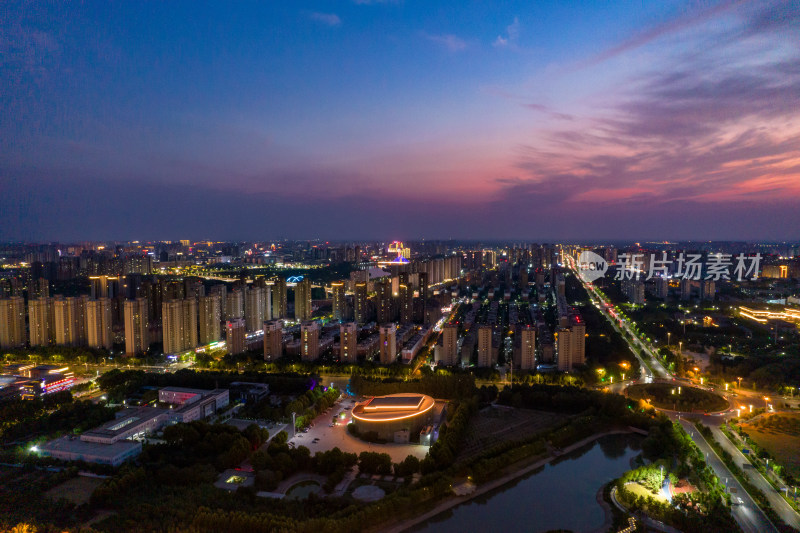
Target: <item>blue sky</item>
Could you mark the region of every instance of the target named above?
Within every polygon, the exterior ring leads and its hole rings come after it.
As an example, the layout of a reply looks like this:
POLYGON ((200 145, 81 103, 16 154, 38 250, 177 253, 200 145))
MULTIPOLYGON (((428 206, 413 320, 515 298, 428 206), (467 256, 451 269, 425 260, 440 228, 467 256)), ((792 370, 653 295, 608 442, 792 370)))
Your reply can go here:
POLYGON ((5 3, 0 7, 2 87, 0 129, 0 239, 167 238, 267 239, 276 237, 321 238, 796 238, 800 221, 800 49, 800 7, 794 2, 329 2, 5 3))

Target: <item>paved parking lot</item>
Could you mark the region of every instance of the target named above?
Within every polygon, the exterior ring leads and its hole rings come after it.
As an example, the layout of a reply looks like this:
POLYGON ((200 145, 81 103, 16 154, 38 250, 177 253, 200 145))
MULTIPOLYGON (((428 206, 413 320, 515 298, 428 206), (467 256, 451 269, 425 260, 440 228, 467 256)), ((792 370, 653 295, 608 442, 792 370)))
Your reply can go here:
POLYGON ((335 404, 328 413, 324 413, 315 419, 314 424, 307 433, 299 432, 294 438, 290 438, 289 442, 309 448, 312 455, 319 451, 326 451, 336 447, 345 452, 359 454, 363 451, 369 451, 387 453, 391 456, 393 462, 399 462, 403 460, 409 455, 413 455, 420 459, 424 458, 428 451, 428 447, 416 444, 397 444, 393 443, 381 444, 369 443, 356 438, 349 434, 346 427, 351 419, 350 411, 355 403, 352 399, 344 399, 339 403, 335 404), (338 418, 335 427, 330 427, 332 417, 341 412, 346 415, 344 419, 338 418), (319 439, 315 443, 313 439, 319 439))

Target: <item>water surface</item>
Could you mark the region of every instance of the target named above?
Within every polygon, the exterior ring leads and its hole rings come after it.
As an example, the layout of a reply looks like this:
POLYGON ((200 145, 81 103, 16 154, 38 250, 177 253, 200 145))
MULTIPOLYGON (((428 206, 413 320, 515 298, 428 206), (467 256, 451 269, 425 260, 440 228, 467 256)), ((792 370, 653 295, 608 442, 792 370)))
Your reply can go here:
POLYGON ((607 436, 563 456, 527 475, 443 513, 416 528, 414 532, 437 533, 462 533, 466 531, 478 531, 485 533, 518 531, 539 532, 561 529, 583 532, 594 530, 604 525, 605 513, 596 500, 597 491, 606 483, 618 477, 631 468, 630 460, 640 453, 641 436, 623 434, 607 436))

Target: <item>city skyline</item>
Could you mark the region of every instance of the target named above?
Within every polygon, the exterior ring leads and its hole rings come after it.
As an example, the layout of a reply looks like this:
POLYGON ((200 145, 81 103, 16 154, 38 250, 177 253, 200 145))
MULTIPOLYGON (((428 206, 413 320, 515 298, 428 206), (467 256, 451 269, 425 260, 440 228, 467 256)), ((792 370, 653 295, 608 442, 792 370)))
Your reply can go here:
POLYGON ((0 129, 5 144, 0 159, 0 240, 253 239, 272 238, 370 239, 379 238, 473 239, 794 240, 800 223, 800 70, 800 6, 792 2, 634 3, 531 6, 522 2, 462 9, 454 3, 431 9, 415 2, 362 2, 210 5, 195 8, 193 4, 44 6, 10 2, 3 6, 3 120, 0 129))

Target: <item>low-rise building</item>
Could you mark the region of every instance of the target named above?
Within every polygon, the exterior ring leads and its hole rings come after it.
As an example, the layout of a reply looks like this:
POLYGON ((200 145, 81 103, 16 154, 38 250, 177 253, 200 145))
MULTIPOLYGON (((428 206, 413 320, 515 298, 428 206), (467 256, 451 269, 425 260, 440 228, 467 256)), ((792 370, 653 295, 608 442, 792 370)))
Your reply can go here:
POLYGON ((41 445, 37 449, 40 455, 66 461, 82 461, 90 463, 103 464, 116 467, 128 460, 133 459, 141 453, 142 447, 142 442, 126 440, 120 441, 113 444, 104 444, 83 440, 73 436, 65 436, 41 445))

